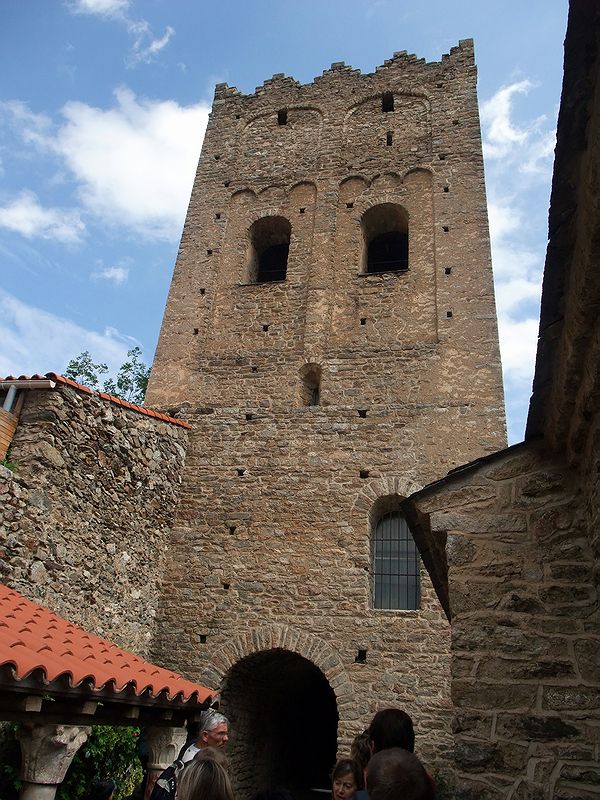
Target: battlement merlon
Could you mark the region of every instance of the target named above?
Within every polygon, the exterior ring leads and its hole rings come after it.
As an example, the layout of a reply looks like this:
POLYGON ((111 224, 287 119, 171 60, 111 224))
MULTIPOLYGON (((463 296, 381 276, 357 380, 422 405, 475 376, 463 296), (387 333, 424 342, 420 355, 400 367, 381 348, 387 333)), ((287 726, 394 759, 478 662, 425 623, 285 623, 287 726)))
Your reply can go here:
POLYGON ((403 73, 412 78, 418 71, 432 79, 455 67, 459 63, 465 68, 475 69, 474 44, 472 37, 462 40, 438 61, 429 62, 405 51, 395 52, 391 58, 385 60, 383 64, 375 68, 374 72, 364 73, 343 62, 335 62, 319 76, 309 83, 302 84, 294 78, 278 72, 257 87, 254 93, 245 94, 233 86, 229 86, 226 82, 216 84, 214 94, 214 104, 234 98, 242 99, 262 96, 273 90, 300 90, 332 81, 340 83, 346 81, 349 85, 356 81, 367 82, 376 76, 392 76, 396 78, 403 73))

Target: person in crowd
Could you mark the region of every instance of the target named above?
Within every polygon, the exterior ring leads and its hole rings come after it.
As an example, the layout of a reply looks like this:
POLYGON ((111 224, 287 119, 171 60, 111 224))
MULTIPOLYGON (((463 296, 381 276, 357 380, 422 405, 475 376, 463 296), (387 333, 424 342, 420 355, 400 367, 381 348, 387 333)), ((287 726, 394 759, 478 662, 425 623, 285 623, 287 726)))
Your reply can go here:
POLYGON ((209 747, 220 749, 225 747, 228 741, 228 720, 224 715, 213 709, 209 709, 203 713, 198 727, 197 738, 192 743, 191 742, 180 756, 180 760, 184 763, 191 761, 198 752, 203 749, 209 747))
POLYGON ((369 763, 367 778, 367 789, 370 800, 428 800, 435 800, 435 792, 433 782, 418 758, 412 753, 398 746, 381 750, 373 755, 369 763))
POLYGON ((111 780, 95 780, 92 784, 88 793, 83 800, 112 800, 117 785, 111 780))
POLYGON ((371 757, 371 749, 369 732, 365 729, 362 733, 358 734, 354 739, 351 746, 350 754, 350 758, 357 762, 361 771, 363 778, 361 786, 366 785, 366 772, 368 763, 371 757))
POLYGON ((350 758, 345 758, 338 761, 335 766, 331 776, 332 784, 332 792, 333 800, 353 800, 357 792, 362 786, 363 776, 360 768, 357 762, 350 758))
MULTIPOLYGON (((223 749, 228 741, 228 721, 226 717, 213 709, 209 709, 203 712, 200 722, 197 727, 191 730, 186 743, 180 752, 178 758, 160 774, 152 789, 150 800, 175 800, 179 784, 179 779, 188 763, 204 751, 209 749, 212 753, 206 753, 200 761, 204 760, 219 761, 220 757, 214 758, 214 751, 218 751, 226 763, 226 757, 223 749)), ((226 769, 221 762, 219 766, 226 769)))
POLYGON ((411 753, 414 753, 415 737, 413 723, 411 717, 402 710, 394 708, 386 708, 377 712, 373 718, 369 727, 368 732, 372 753, 377 753, 386 749, 399 747, 411 753))
POLYGON ((226 770, 216 757, 208 758, 205 753, 200 752, 184 767, 177 779, 177 800, 235 800, 230 780, 226 770))

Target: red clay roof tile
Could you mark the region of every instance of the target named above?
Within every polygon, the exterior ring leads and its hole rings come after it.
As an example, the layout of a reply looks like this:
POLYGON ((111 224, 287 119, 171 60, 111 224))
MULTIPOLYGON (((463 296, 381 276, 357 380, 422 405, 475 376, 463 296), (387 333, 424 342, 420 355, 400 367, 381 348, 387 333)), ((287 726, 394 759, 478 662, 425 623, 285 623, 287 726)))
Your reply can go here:
POLYGON ((148 662, 129 652, 122 650, 110 642, 95 636, 0 583, 0 666, 8 664, 13 666, 17 679, 23 679, 38 669, 48 683, 65 676, 74 687, 88 679, 93 690, 113 686, 116 693, 131 688, 137 696, 148 691, 153 698, 161 694, 172 701, 203 702, 212 695, 210 690, 185 679, 180 675, 148 662))
MULTIPOLYGON (((104 392, 96 392, 100 398, 142 414, 159 419, 186 429, 192 429, 192 425, 184 421, 168 416, 145 407, 134 404, 104 392)), ((63 376, 53 372, 49 372, 44 375, 37 374, 30 376, 22 375, 17 378, 11 375, 1 378, 0 381, 6 382, 19 380, 23 381, 32 380, 42 380, 47 379, 67 386, 90 395, 94 393, 91 389, 83 385, 63 376)))

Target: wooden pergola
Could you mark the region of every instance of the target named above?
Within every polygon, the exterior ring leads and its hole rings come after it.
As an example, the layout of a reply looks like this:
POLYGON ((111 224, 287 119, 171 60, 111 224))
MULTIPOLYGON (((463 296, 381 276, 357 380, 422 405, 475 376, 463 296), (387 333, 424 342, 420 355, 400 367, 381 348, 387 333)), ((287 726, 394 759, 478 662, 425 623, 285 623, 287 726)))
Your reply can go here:
POLYGON ((144 660, 88 632, 0 583, 0 720, 18 722, 22 757, 21 777, 24 782, 20 800, 52 800, 76 752, 86 740, 92 725, 134 725, 146 728, 149 751, 147 796, 159 772, 174 760, 185 738, 185 726, 199 719, 203 710, 210 706, 214 699, 211 690, 187 680, 181 676, 144 660))

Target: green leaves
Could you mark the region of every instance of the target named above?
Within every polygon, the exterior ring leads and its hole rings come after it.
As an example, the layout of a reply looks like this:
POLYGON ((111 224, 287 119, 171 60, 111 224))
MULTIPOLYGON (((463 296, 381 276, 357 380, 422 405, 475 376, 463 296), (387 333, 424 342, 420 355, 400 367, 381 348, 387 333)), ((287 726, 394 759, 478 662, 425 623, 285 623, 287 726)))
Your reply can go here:
MULTIPOLYGON (((116 380, 109 378, 105 379, 102 387, 104 391, 132 403, 140 405, 143 403, 150 373, 150 368, 141 360, 142 352, 138 346, 127 352, 127 360, 119 369, 116 380)), ((96 390, 100 389, 100 376, 108 372, 108 366, 103 363, 94 363, 88 350, 83 352, 70 361, 63 375, 96 390)))
POLYGON ((94 780, 114 780, 117 785, 115 800, 122 798, 132 793, 136 785, 142 780, 143 774, 136 750, 136 745, 139 734, 139 728, 125 727, 95 726, 86 742, 77 753, 57 793, 57 800, 82 800, 94 780))

